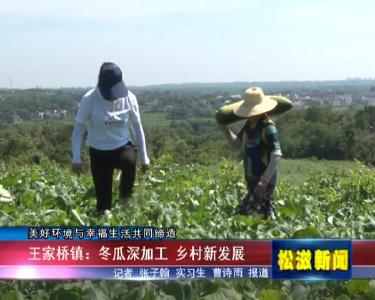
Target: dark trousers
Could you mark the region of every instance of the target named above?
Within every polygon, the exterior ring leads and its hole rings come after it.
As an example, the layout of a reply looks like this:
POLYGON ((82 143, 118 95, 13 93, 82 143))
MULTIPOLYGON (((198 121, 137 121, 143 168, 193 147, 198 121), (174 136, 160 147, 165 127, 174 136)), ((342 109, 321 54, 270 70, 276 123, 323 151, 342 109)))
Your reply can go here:
POLYGON ((130 143, 129 143, 121 147, 113 150, 98 150, 90 147, 89 151, 90 155, 90 161, 91 169, 97 200, 97 210, 100 211, 107 209, 111 209, 112 203, 112 188, 114 168, 122 170, 120 185, 120 197, 125 198, 131 196, 136 174, 136 164, 137 152, 134 146, 130 143))

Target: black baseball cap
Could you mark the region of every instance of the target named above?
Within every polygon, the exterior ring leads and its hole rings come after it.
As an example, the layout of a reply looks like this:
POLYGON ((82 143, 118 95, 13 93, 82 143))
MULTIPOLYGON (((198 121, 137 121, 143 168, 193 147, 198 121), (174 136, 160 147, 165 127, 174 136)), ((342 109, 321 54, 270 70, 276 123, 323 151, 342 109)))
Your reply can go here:
POLYGON ((109 62, 104 62, 100 68, 98 85, 100 92, 105 99, 111 101, 121 98, 128 96, 128 90, 125 84, 122 79, 122 73, 120 68, 116 64, 109 62))

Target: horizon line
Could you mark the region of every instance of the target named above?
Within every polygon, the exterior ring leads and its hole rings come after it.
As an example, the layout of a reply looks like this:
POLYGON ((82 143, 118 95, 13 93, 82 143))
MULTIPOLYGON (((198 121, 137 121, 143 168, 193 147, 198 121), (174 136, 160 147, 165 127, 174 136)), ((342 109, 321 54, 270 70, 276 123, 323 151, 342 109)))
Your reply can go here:
MULTIPOLYGON (((375 77, 364 78, 358 77, 351 77, 344 79, 316 80, 274 80, 264 81, 260 80, 250 81, 224 81, 222 82, 218 81, 206 82, 202 81, 202 82, 195 81, 189 82, 171 83, 149 84, 139 85, 135 84, 128 85, 128 87, 140 88, 157 87, 169 86, 173 86, 196 85, 203 85, 226 84, 244 84, 261 83, 265 84, 274 83, 311 83, 318 82, 316 83, 331 82, 335 82, 358 81, 375 81, 375 77)), ((55 86, 53 87, 49 86, 45 86, 37 85, 33 87, 24 87, 20 88, 14 87, 13 88, 7 87, 0 87, 0 90, 34 90, 41 89, 39 90, 54 89, 82 89, 93 88, 96 86, 55 86)))

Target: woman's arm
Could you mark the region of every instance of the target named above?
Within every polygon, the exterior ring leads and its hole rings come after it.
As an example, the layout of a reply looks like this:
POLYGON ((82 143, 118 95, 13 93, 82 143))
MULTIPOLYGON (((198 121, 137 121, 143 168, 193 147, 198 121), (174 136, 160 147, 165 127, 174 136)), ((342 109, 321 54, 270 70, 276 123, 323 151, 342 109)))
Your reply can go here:
POLYGON ((267 145, 267 150, 270 154, 270 160, 265 171, 262 175, 260 179, 256 188, 259 192, 264 192, 268 184, 276 172, 277 166, 282 156, 282 155, 276 127, 271 121, 265 129, 264 128, 266 147, 267 145))
POLYGON ((142 125, 140 121, 134 121, 132 124, 136 137, 138 144, 140 150, 141 160, 142 165, 146 165, 150 164, 150 161, 147 154, 145 137, 142 125))
POLYGON ((274 175, 276 171, 278 164, 281 159, 282 155, 280 150, 275 150, 277 151, 273 151, 270 156, 270 160, 268 165, 265 171, 261 177, 260 180, 261 181, 267 185, 274 175))
POLYGON ((141 122, 139 110, 137 101, 136 100, 135 96, 133 96, 132 99, 129 97, 131 109, 131 122, 139 148, 141 157, 141 163, 142 165, 146 165, 150 164, 150 161, 147 154, 146 143, 145 137, 143 129, 141 122))
POLYGON ((91 110, 92 100, 91 102, 89 96, 93 90, 91 90, 82 97, 75 120, 74 127, 72 133, 72 160, 73 166, 81 164, 81 143, 82 137, 84 133, 86 125, 88 122, 90 116, 91 110))
POLYGON ((224 132, 225 136, 230 143, 236 148, 240 148, 241 146, 241 141, 238 137, 238 136, 234 134, 228 126, 224 125, 219 125, 220 129, 224 132))
POLYGON ((85 125, 80 123, 76 121, 72 132, 72 155, 73 159, 72 160, 73 164, 77 164, 81 163, 81 142, 85 129, 85 125))

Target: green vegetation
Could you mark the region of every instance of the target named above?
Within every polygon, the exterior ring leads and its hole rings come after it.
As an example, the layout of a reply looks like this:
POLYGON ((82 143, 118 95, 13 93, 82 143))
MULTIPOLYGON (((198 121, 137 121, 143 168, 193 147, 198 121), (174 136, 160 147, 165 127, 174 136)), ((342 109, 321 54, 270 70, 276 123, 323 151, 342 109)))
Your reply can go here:
MULTIPOLYGON (((307 109, 293 110, 275 118, 281 142, 282 151, 285 158, 297 159, 314 157, 318 159, 337 160, 359 160, 368 164, 375 164, 375 141, 374 137, 375 119, 375 107, 368 107, 362 110, 354 111, 341 111, 320 107, 312 107, 307 109)), ((168 113, 156 112, 147 112, 142 114, 149 151, 152 159, 156 159, 167 153, 171 154, 176 163, 198 163, 206 165, 215 164, 217 160, 223 157, 230 159, 236 159, 237 155, 224 138, 215 121, 214 116, 208 117, 192 117, 189 112, 184 118, 173 119, 168 113)), ((3 124, 0 128, 0 160, 7 161, 14 161, 22 164, 34 161, 37 156, 37 161, 52 160, 63 165, 69 164, 71 159, 70 149, 71 145, 71 133, 73 125, 71 121, 56 120, 54 121, 30 121, 17 124, 3 124)), ((230 125, 234 132, 238 132, 244 121, 230 125)), ((87 158, 87 153, 83 156, 87 158)))
POLYGON ((171 121, 168 117, 167 113, 161 112, 147 112, 142 114, 142 121, 143 125, 145 128, 149 128, 157 126, 166 126, 170 125, 171 121))
MULTIPOLYGON (((14 201, 0 201, 0 225, 72 225, 87 224, 176 226, 179 238, 238 238, 261 239, 303 237, 313 236, 348 238, 375 238, 375 172, 368 165, 375 165, 374 143, 375 107, 368 107, 358 110, 340 110, 323 107, 312 107, 305 109, 294 109, 276 118, 284 158, 281 162, 279 184, 276 191, 276 208, 279 215, 276 221, 233 215, 234 208, 246 191, 239 155, 229 145, 218 128, 214 118, 215 112, 223 103, 213 94, 187 86, 185 91, 144 89, 136 91, 140 104, 152 165, 150 171, 144 175, 138 174, 135 196, 125 209, 115 201, 112 217, 95 217, 95 198, 91 177, 88 173, 79 177, 70 173, 70 140, 74 111, 84 90, 54 91, 35 90, 31 91, 0 91, 0 184, 11 193, 14 201), (67 118, 55 117, 51 111, 67 110, 67 118), (38 119, 38 111, 49 111, 51 118, 38 119)), ((359 280, 348 282, 303 282, 256 280, 203 281, 146 282, 81 281, 77 282, 48 281, 0 281, 0 294, 2 299, 254 299, 375 299, 375 281, 359 280)), ((302 89, 314 89, 314 83, 292 83, 302 89)), ((328 90, 339 83, 330 82, 323 87, 328 90)), ((242 123, 238 122, 230 126, 237 132, 242 123)), ((339 91, 345 91, 350 88, 340 82, 339 91)), ((88 164, 87 152, 83 150, 83 161, 88 164)), ((236 92, 241 87, 248 84, 236 83, 236 92)), ((117 201, 117 185, 113 193, 117 201)), ((280 88, 278 82, 272 88, 280 88)), ((211 85, 213 90, 220 85, 211 85)), ((358 90, 364 89, 359 83, 358 90)))
MULTIPOLYGON (((126 210, 115 203, 112 218, 94 217, 95 199, 89 174, 79 177, 72 175, 70 171, 53 164, 18 167, 1 165, 0 170, 0 183, 14 196, 14 201, 0 203, 0 225, 79 225, 81 221, 90 225, 104 224, 109 225, 135 225, 176 226, 179 238, 239 238, 258 239, 308 237, 313 232, 315 236, 338 238, 375 238, 375 232, 375 173, 363 166, 348 164, 352 169, 341 170, 337 163, 329 164, 317 161, 317 167, 302 184, 292 184, 289 179, 280 181, 276 194, 276 207, 279 214, 277 221, 263 220, 256 217, 233 216, 233 209, 246 191, 241 168, 235 163, 223 160, 217 162, 217 171, 213 174, 209 168, 194 164, 184 165, 175 165, 171 156, 165 155, 154 163, 149 173, 138 176, 135 195, 126 210)), ((103 299, 119 299, 123 296, 154 299, 169 295, 170 299, 197 298, 211 299, 228 297, 232 299, 268 299, 269 295, 274 295, 274 299, 306 298, 311 299, 330 297, 372 299, 375 295, 372 281, 332 282, 307 283, 302 282, 255 280, 243 280, 221 281, 204 280, 200 281, 160 282, 113 282, 109 281, 55 282, 16 281, 0 282, 0 294, 16 294, 22 299, 21 294, 33 299, 49 299, 69 294, 69 299, 90 298, 95 292, 103 299)), ((305 169, 298 169, 298 165, 310 166, 311 161, 285 161, 282 170, 296 170, 307 177, 305 169)))
POLYGON ((318 174, 321 176, 331 176, 336 173, 347 173, 359 167, 361 164, 357 162, 347 161, 340 161, 309 159, 282 159, 280 163, 279 172, 279 180, 287 182, 297 185, 302 184, 308 180, 314 174, 318 174))
POLYGON ((310 108, 288 112, 275 119, 280 133, 282 150, 286 158, 300 158, 315 157, 319 159, 339 160, 346 159, 352 160, 357 159, 366 163, 371 164, 375 164, 375 158, 374 153, 371 149, 375 146, 373 137, 375 125, 375 107, 367 107, 363 110, 355 111, 348 110, 344 111, 339 111, 321 107, 310 107, 310 108))

